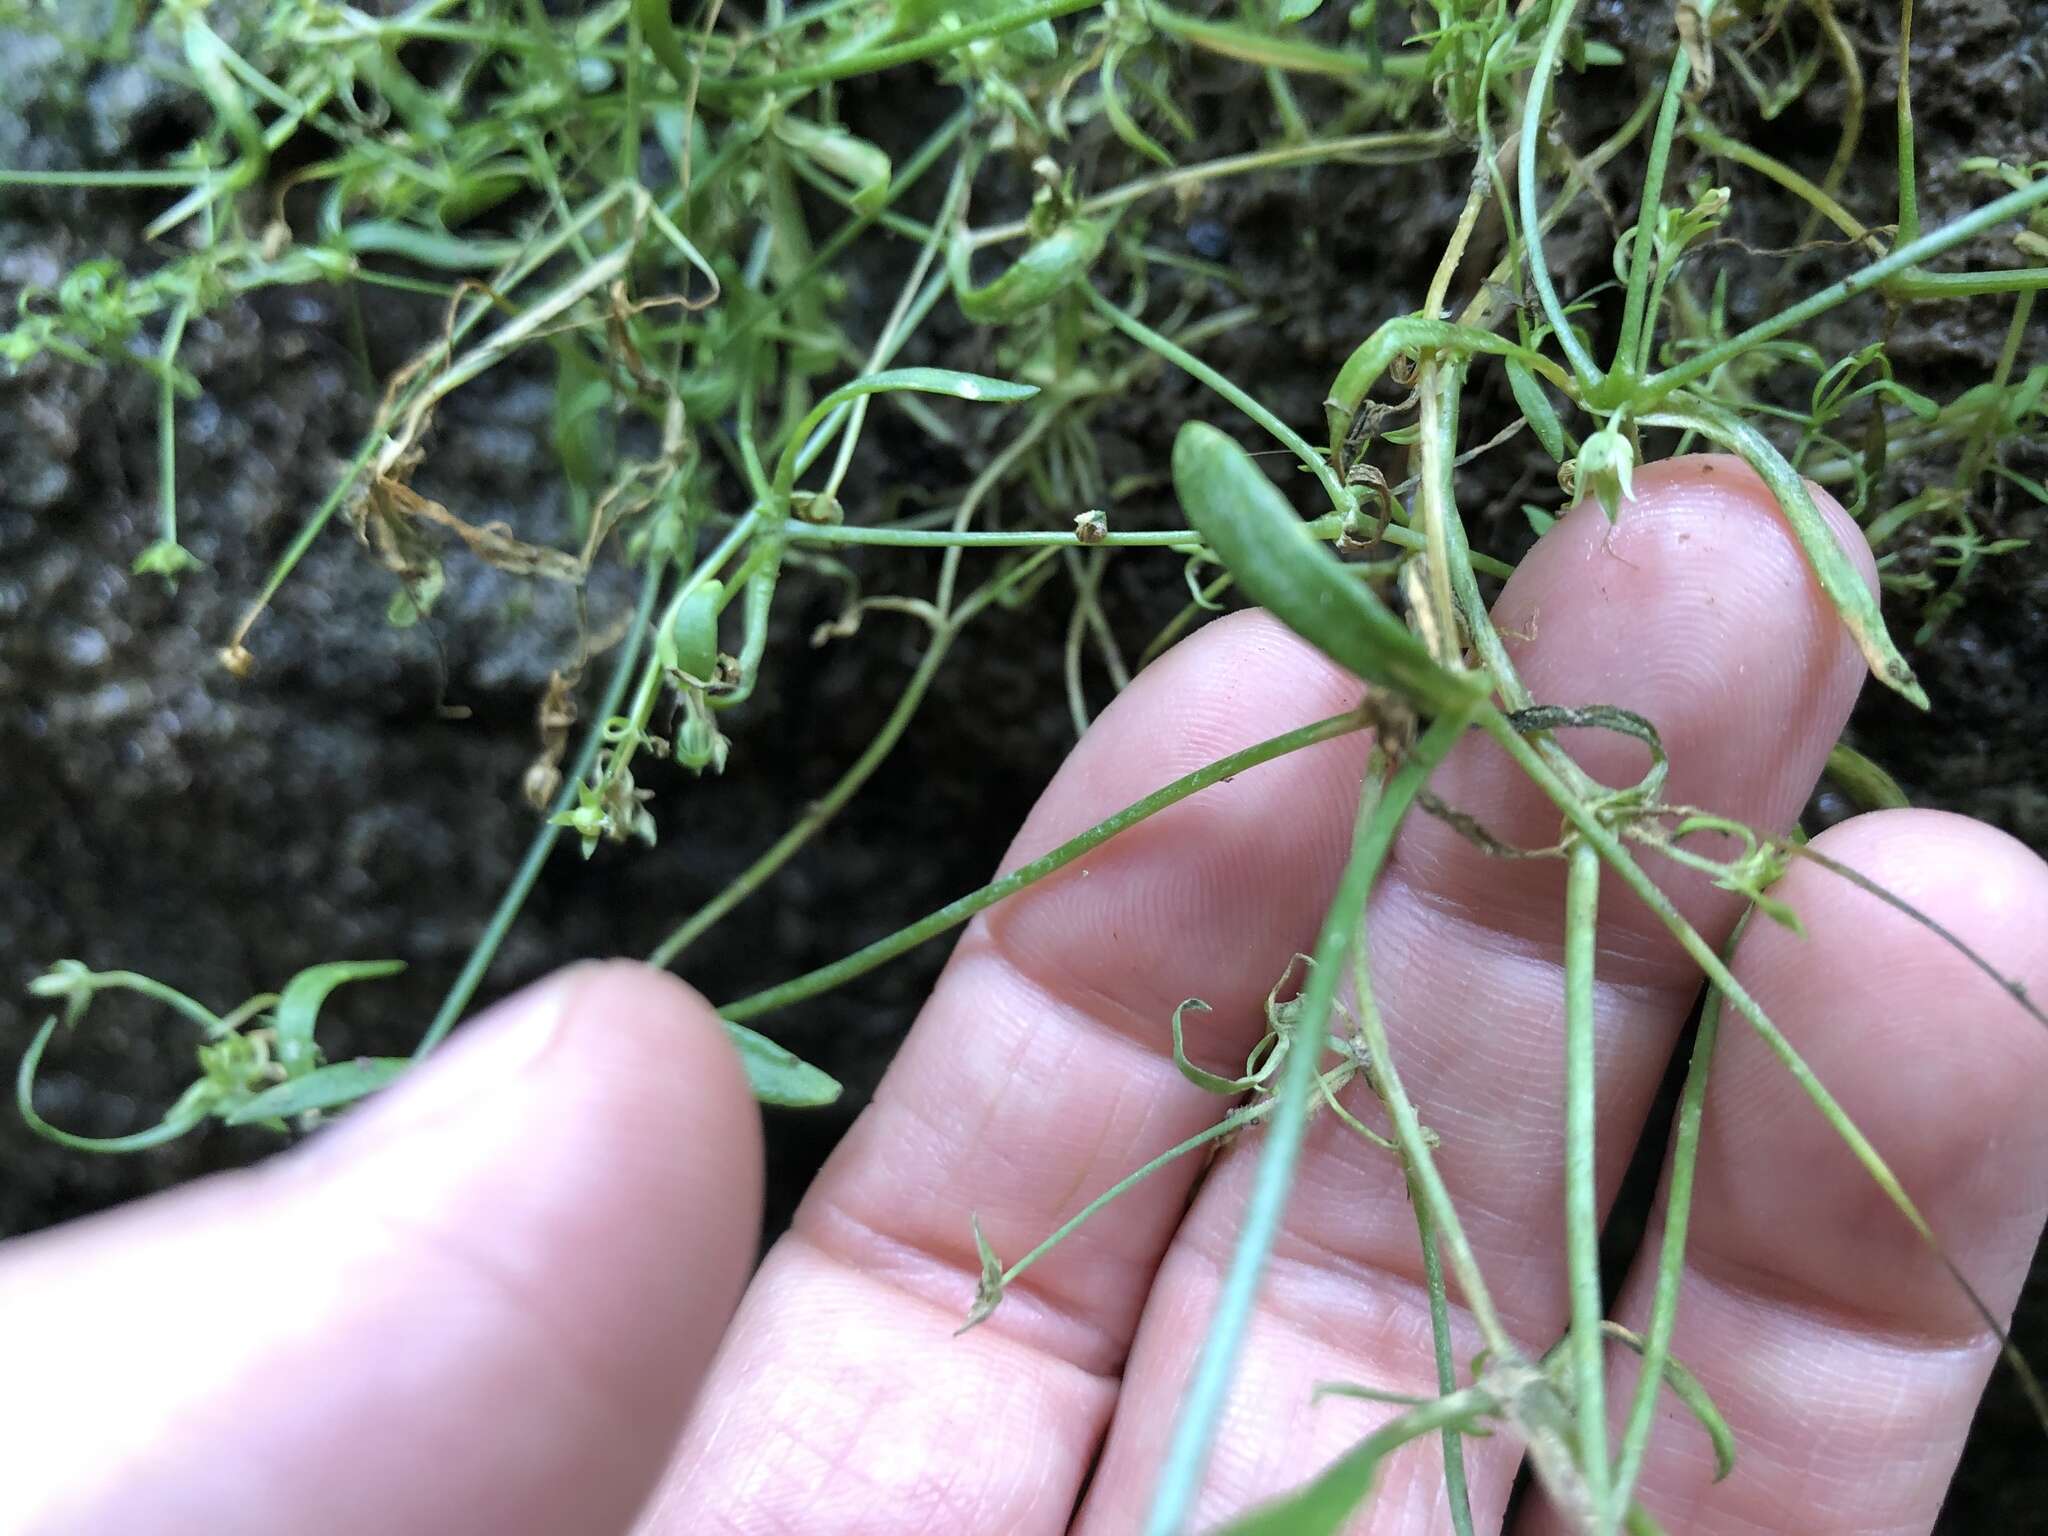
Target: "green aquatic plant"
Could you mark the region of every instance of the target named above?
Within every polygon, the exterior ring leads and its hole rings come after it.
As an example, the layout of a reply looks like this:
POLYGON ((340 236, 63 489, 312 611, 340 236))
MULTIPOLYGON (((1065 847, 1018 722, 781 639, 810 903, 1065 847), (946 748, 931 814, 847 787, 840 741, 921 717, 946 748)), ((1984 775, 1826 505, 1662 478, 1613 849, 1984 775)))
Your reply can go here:
MULTIPOLYGON (((959 926, 1164 808, 1254 765, 1366 728, 1377 733, 1349 859, 1295 996, 1268 1000, 1269 1031, 1238 1077, 1194 1068, 1172 1018, 1175 1062, 1234 1108, 1091 1201, 1035 1249, 1007 1266, 977 1230, 980 1323, 1031 1263, 1160 1166, 1258 1126, 1261 1162, 1236 1253, 1174 1437, 1148 1529, 1177 1532, 1192 1508, 1311 1115, 1326 1110, 1402 1164, 1426 1262, 1440 1389, 1239 1531, 1337 1530, 1396 1444, 1440 1434, 1453 1524, 1470 1531, 1460 1436, 1511 1426, 1555 1503, 1583 1530, 1650 1529, 1633 1495, 1659 1393, 1668 1385, 1728 1452, 1725 1426, 1669 1349, 1705 1086, 1728 1007, 1769 1044, 1905 1219, 1932 1245, 1928 1220, 1796 1051, 1650 878, 1659 858, 1701 870, 1769 920, 1797 921, 1768 888, 1801 847, 1663 798, 1665 751, 1651 722, 1615 708, 1559 709, 1529 694, 1489 616, 1483 586, 1513 566, 1472 543, 1458 471, 1523 432, 1556 464, 1562 487, 1627 520, 1637 465, 1703 441, 1741 456, 1770 488, 1826 597, 1882 684, 1925 706, 1912 666, 1808 485, 1838 487, 1895 595, 1922 595, 1927 629, 1955 611, 1981 562, 2013 552, 1977 515, 1987 486, 2048 495, 2006 460, 2048 430, 2048 364, 2025 356, 2044 265, 2007 265, 1992 241, 2048 256, 2048 179, 2041 167, 1970 161, 1983 203, 1923 228, 1909 84, 1911 3, 1901 13, 1897 204, 1860 216, 1843 201, 1865 109, 1862 70, 1826 0, 1795 39, 1787 7, 1681 0, 1657 60, 1661 77, 1602 142, 1577 148, 1567 106, 1579 82, 1625 62, 1568 1, 1439 0, 1404 19, 1368 2, 1342 17, 1302 0, 1199 16, 1153 0, 835 0, 745 13, 713 2, 679 21, 667 0, 605 0, 573 11, 422 0, 378 14, 331 0, 278 0, 241 31, 185 1, 116 12, 97 46, 188 85, 206 127, 166 165, 0 173, 0 188, 167 190, 155 266, 86 260, 50 290, 20 293, 0 361, 146 368, 158 378, 159 525, 134 564, 171 585, 196 562, 179 542, 175 414, 193 386, 177 359, 193 320, 260 288, 309 282, 430 297, 443 324, 385 387, 352 461, 280 556, 220 653, 237 676, 261 665, 264 610, 340 518, 391 576, 390 623, 428 622, 451 559, 577 587, 605 561, 637 570, 638 598, 572 742, 589 638, 560 672, 528 790, 537 812, 528 853, 410 1059, 430 1053, 468 1009, 564 831, 583 848, 654 839, 696 772, 750 772, 746 705, 773 668, 793 570, 826 571, 852 591, 831 640, 885 609, 924 626, 923 655, 869 747, 722 892, 678 921, 650 958, 666 967, 767 884, 881 770, 949 656, 1016 603, 1067 601, 1070 712, 1087 725, 1086 661, 1119 687, 1131 675, 1105 611, 1109 561, 1166 558, 1184 568, 1190 600, 1147 657, 1238 591, 1359 679, 1361 705, 1189 772, 1045 855, 836 962, 721 1008, 761 1098, 796 1107, 830 1102, 839 1085, 750 1027, 959 926), (1501 1324, 1372 999, 1366 904, 1398 829, 1411 814, 1437 815, 1493 856, 1565 863, 1564 1060, 1570 1330, 1549 1359, 1531 1359, 1501 1324), (1241 277, 1157 239, 1171 202, 1235 180, 1426 162, 1469 190, 1421 307, 1383 316, 1334 374, 1314 440, 1202 352, 1261 313, 1241 277), (1610 1444, 1593 1162, 1592 973, 1598 906, 1619 881, 1697 960, 1711 987, 1681 1102, 1656 1287, 1637 1392, 1610 1444), (552 429, 581 542, 547 549, 416 492, 439 405, 470 382, 534 353, 557 380, 552 429), (1186 525, 1139 526, 1102 470, 1097 415, 1169 369, 1209 392, 1160 466, 1186 525), (1895 378, 1884 318, 1905 306, 1980 299, 2011 307, 1994 374, 1944 401, 1895 378), (1492 737, 1561 813, 1556 847, 1516 849, 1429 791, 1431 768, 1471 733, 1492 737), (948 506, 853 503, 848 471, 877 410, 972 461, 974 477, 948 506), (1773 199, 1826 276, 1767 310, 1737 299, 1712 254, 1749 199, 1773 199), (1829 68, 1842 72, 1852 107, 1817 181, 1753 146, 1730 118, 1781 113, 1829 68), (1641 170, 1634 212, 1596 283, 1552 265, 1548 240, 1624 156, 1641 170), (1267 125, 1251 149, 1198 161, 1179 84, 1193 68, 1233 70, 1267 125), (858 112, 857 83, 896 70, 951 108, 923 137, 882 143, 858 112), (1644 778, 1620 792, 1590 780, 1553 733, 1620 731, 1651 754, 1644 778), (854 248, 889 247, 900 286, 877 328, 857 322, 843 275, 854 248), (867 545, 927 554, 923 589, 865 595, 839 557, 867 545), (965 329, 988 374, 925 364, 934 313, 965 329), (1485 1335, 1487 1356, 1462 1382, 1447 1322, 1453 1289, 1485 1335), (1480 447, 1460 447, 1494 369, 1515 413, 1480 447), (1846 308, 1870 339, 1834 358, 1801 333, 1846 308), (1941 466, 1918 496, 1879 509, 1888 464, 1941 466), (1338 1099, 1357 1082, 1385 1111, 1377 1131, 1338 1099), (1736 852, 1710 859, 1685 839, 1705 830, 1736 852)), ((149 979, 60 963, 31 989, 59 1005, 23 1060, 17 1103, 36 1131, 89 1151, 137 1151, 214 1119, 291 1128, 380 1088, 405 1061, 324 1062, 314 1029, 327 992, 392 964, 323 965, 223 1016, 149 979), (200 1027, 199 1078, 154 1129, 94 1142, 39 1117, 33 1085, 53 1040, 108 988, 142 992, 200 1027)), ((1898 788, 1845 747, 1836 766, 1862 797, 1888 804, 1898 788)), ((14 0, 14 25, 64 31, 69 9, 14 0)))

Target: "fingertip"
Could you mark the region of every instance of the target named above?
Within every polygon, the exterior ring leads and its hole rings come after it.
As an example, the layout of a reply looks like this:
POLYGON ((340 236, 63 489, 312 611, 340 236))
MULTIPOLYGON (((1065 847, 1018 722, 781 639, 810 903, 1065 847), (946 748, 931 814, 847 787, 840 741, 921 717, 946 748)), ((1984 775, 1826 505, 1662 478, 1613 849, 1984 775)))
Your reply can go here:
POLYGON ((246 1175, 206 1183, 44 1237, 0 1266, 0 1298, 37 1309, 37 1326, 0 1331, 0 1344, 44 1381, 36 1421, 0 1420, 16 1443, 52 1436, 37 1479, 0 1491, 0 1524, 22 1529, 339 1533, 363 1530, 490 1530, 504 1536, 624 1528, 654 1486, 756 1255, 762 1179, 760 1121, 716 1014, 683 984, 639 965, 575 966, 494 1006, 399 1083, 299 1150, 246 1175))
POLYGON ((1940 809, 1917 807, 1875 811, 1853 817, 1815 835, 1812 848, 1850 867, 1915 905, 1949 914, 1958 933, 1974 934, 1973 946, 2007 956, 2009 967, 2023 973, 2048 963, 2048 862, 2012 834, 1975 818, 1940 809))
MULTIPOLYGON (((1543 536, 1509 579, 1492 614, 1532 700, 1545 705, 1618 707, 1647 719, 1668 753, 1667 802, 1696 806, 1775 834, 1791 824, 1810 793, 1862 685, 1865 664, 1764 483, 1739 459, 1703 454, 1645 465, 1612 523, 1596 501, 1580 502, 1543 536)), ((1403 834, 1404 861, 1418 881, 1525 941, 1558 942, 1559 878, 1555 866, 1532 860, 1512 867, 1477 853, 1452 829, 1436 823, 1403 834)), ((1432 788, 1455 807, 1487 809, 1489 830, 1511 843, 1538 848, 1556 840, 1557 812, 1491 743, 1467 743, 1453 756, 1432 788)), ((1624 893, 1604 905, 1603 929, 1619 975, 1662 985, 1693 985, 1697 970, 1643 905, 1624 893)), ((1642 743, 1619 731, 1589 728, 1560 730, 1557 740, 1593 778, 1618 789, 1639 781, 1648 763, 1642 743)), ((1740 900, 1699 874, 1665 867, 1658 882, 1691 923, 1710 938, 1726 933, 1740 900)), ((1852 549, 1864 542, 1841 510, 1826 500, 1822 509, 1852 549)))
MULTIPOLYGON (((1898 1048, 1915 1052, 1925 1070, 1944 1065, 1964 1079, 1951 1090, 1989 1116, 1974 1129, 1981 1135, 2013 1119, 2048 1083, 2048 1031, 2011 989, 2038 1003, 2048 992, 2048 863, 2012 835, 1978 820, 1939 809, 1913 808, 1871 812, 1822 831, 1812 848, 1913 910, 1903 911, 1823 868, 1795 868, 1785 885, 1789 901, 1818 908, 1816 919, 1842 927, 1844 947, 1869 959, 1892 999, 1908 1005, 1923 999, 1935 1027, 1901 1032, 1898 1048)), ((1885 1009, 1874 1020, 1868 1039, 1881 1048, 1888 1034, 1885 1009)))
POLYGON ((563 974, 570 998, 565 1010, 565 1053, 586 1056, 594 1070, 614 1075, 611 1086, 628 1094, 653 1093, 669 1101, 649 1111, 691 1128, 691 1143, 701 1150, 714 1150, 735 1180, 726 1193, 758 1223, 763 1145, 762 1120, 741 1059, 716 1009, 696 989, 671 973, 634 960, 582 961, 563 974))
MULTIPOLYGON (((1634 486, 1637 499, 1650 499, 1653 503, 1716 509, 1733 517, 1763 519, 1776 524, 1786 542, 1793 539, 1779 502, 1759 474, 1738 456, 1722 453, 1698 453, 1651 461, 1636 472, 1634 486)), ((1826 487, 1808 478, 1803 483, 1836 538, 1872 592, 1879 588, 1874 555, 1856 522, 1826 487)), ((1597 502, 1581 501, 1572 511, 1598 511, 1597 502)))
MULTIPOLYGON (((1908 913, 1811 860, 1798 860, 1772 893, 1801 916, 1805 938, 1770 923, 1754 923, 1737 956, 1736 972, 1932 1223, 1947 1252, 1997 1308, 2011 1304, 2048 1209, 2048 1133, 2035 1109, 2048 1087, 2048 1031, 2012 996, 2008 982, 2036 998, 2048 995, 2048 865, 2007 834, 1958 815, 1918 809, 1877 812, 1819 834, 1812 847, 1914 909, 1908 913)), ((1734 1017, 1711 1092, 1706 1133, 1723 1165, 1721 1210, 1701 1210, 1704 1241, 1738 1261, 1783 1276, 1847 1309, 1920 1331, 1966 1337, 1978 1324, 1966 1299, 1779 1064, 1734 1017), (1801 1170, 1795 1182, 1776 1176, 1785 1167, 1801 1170)))
POLYGON ((517 1394, 523 1429, 501 1430, 496 1451, 457 1458, 438 1475, 488 1485, 504 1530, 554 1530, 567 1511, 594 1527, 627 1519, 653 1485, 735 1306, 757 1252, 763 1183, 762 1124, 739 1061, 713 1008, 677 978, 634 962, 578 963, 485 1011, 384 1104, 338 1130, 340 1144, 280 1173, 339 1236, 337 1264, 362 1265, 365 1252, 380 1252, 378 1295, 343 1327, 392 1334, 364 1313, 401 1314, 404 1335, 466 1340, 435 1351, 438 1363, 414 1409, 418 1434, 430 1444, 458 1419, 517 1394))
MULTIPOLYGON (((1756 472, 1733 454, 1690 454, 1644 464, 1634 473, 1633 492, 1610 522, 1597 499, 1581 498, 1545 533, 1508 586, 1503 605, 1510 619, 1517 586, 1547 591, 1562 580, 1585 586, 1589 564, 1596 589, 1613 589, 1623 597, 1711 593, 1731 585, 1804 591, 1806 608, 1833 621, 1832 611, 1774 494, 1756 472)), ((1877 588, 1876 562, 1859 527, 1826 489, 1809 480, 1806 485, 1831 533, 1872 590, 1877 588)), ((1831 634, 1840 647, 1854 648, 1837 620, 1831 634)))

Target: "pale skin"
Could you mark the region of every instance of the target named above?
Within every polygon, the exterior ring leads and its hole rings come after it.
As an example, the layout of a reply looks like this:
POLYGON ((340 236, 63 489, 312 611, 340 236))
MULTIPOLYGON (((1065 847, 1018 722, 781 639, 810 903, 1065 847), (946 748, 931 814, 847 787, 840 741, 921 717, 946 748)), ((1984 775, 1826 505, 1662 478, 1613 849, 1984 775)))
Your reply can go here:
MULTIPOLYGON (((975 1288, 970 1216, 1013 1259, 1105 1186, 1223 1112, 1173 1068, 1166 1019, 1188 995, 1195 1059, 1226 1070, 1257 1037, 1259 1000, 1313 932, 1342 860, 1364 746, 1349 738, 1258 768, 1171 809, 971 925, 880 1090, 750 1284, 761 1184, 761 1125, 708 1005, 677 981, 629 964, 575 967, 488 1012, 412 1080, 269 1165, 9 1244, 0 1257, 0 1528, 21 1533, 768 1533, 1120 1533, 1137 1528, 1236 1233, 1258 1139, 1157 1176, 1027 1274, 985 1327, 953 1337, 975 1288)), ((1734 1427, 1738 1470, 1714 1486, 1706 1438, 1675 1408, 1660 1416, 1641 1497, 1673 1532, 1927 1532, 1996 1351, 1957 1290, 1732 1013, 1711 1088, 1675 1344, 1734 1427)), ((1545 538, 1500 599, 1498 620, 1537 699, 1635 708, 1660 726, 1674 762, 1669 795, 1777 829, 1795 818, 1862 682, 1861 666, 1757 483, 1729 459, 1689 459, 1643 470, 1616 529, 1582 506, 1545 538)), ((2048 1210, 2048 1039, 2013 1001, 1927 932, 1808 864, 1776 888, 1804 916, 1808 937, 1753 924, 1735 969, 1886 1156, 1993 1308, 2011 1308, 2048 1210)), ((1375 977, 1397 1055, 1506 1323, 1533 1353, 1556 1341, 1567 1313, 1560 1229, 1560 868, 1490 861, 1437 822, 1408 827, 1371 910, 1375 977)), ((1390 1410, 1309 1396, 1321 1380, 1435 1391, 1415 1229, 1398 1165, 1325 1118, 1315 1125, 1199 1508, 1201 1528, 1300 1482, 1390 1410)), ((1214 623, 1142 675, 1074 751, 1004 860, 1012 868, 1189 768, 1357 701, 1357 685, 1260 615, 1214 623)), ((1928 911, 2038 996, 2048 996, 2048 867, 2011 838, 1950 814, 1863 815, 1818 844, 1928 911)), ((1608 888, 1598 964, 1602 1181, 1611 1197, 1699 981, 1648 914, 1608 888)), ((1488 744, 1468 741, 1436 779, 1438 793, 1522 844, 1554 841, 1558 822, 1488 744)), ((1360 1532, 1446 1531, 1435 1441, 1399 1453, 1360 1532)), ((1506 1435, 1466 1445, 1478 1528, 1497 1532, 1519 1453, 1506 1435)), ((1737 900, 1667 867, 1662 883, 1709 939, 1727 936, 1737 900)), ((1639 748, 1581 731, 1565 742, 1593 773, 1633 781, 1639 748)), ((1640 1265, 1613 1310, 1640 1326, 1650 1277, 1640 1265)), ((1561 1529, 1533 1500, 1513 1536, 1561 1529)), ((1612 1396, 1625 1405, 1634 1370, 1618 1359, 1612 1396)))

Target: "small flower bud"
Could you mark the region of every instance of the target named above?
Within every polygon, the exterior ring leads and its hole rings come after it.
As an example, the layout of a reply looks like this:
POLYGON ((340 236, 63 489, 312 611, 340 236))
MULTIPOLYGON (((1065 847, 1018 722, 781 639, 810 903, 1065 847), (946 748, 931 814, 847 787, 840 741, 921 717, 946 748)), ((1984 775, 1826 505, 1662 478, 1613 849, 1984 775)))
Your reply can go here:
POLYGON ((1597 498, 1609 521, 1616 521, 1622 500, 1633 500, 1632 474, 1635 463, 1634 449, 1628 438, 1612 426, 1588 436, 1582 444, 1576 462, 1571 487, 1580 495, 1590 494, 1597 498))

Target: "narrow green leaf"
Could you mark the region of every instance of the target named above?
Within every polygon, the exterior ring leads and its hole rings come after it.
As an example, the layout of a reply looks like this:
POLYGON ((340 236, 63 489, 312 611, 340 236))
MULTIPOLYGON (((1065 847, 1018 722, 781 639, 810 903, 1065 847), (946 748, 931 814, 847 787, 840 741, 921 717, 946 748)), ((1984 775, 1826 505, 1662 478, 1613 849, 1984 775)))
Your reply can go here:
POLYGON ((644 42, 676 83, 687 91, 693 85, 696 72, 672 19, 671 0, 631 0, 631 14, 638 25, 644 42))
POLYGON ((1510 357, 1503 361, 1513 395, 1522 413, 1540 442, 1556 463, 1562 463, 1570 454, 1561 420, 1533 373, 1518 359, 1510 357))
POLYGON ((1370 589, 1347 575, 1345 565, 1312 535, 1286 499, 1238 442, 1206 423, 1188 422, 1177 433, 1172 460, 1173 485, 1188 517, 1249 597, 1362 679, 1391 688, 1432 711, 1461 708, 1487 685, 1482 674, 1456 674, 1439 666, 1424 642, 1401 623, 1370 589))
POLYGON ((307 1112, 335 1108, 361 1099, 391 1083, 410 1063, 410 1058, 361 1057, 322 1067, 261 1092, 221 1116, 223 1123, 237 1125, 273 1120, 285 1120, 307 1112))
POLYGON ((775 477, 775 491, 786 501, 793 489, 803 445, 834 411, 865 396, 896 392, 936 394, 978 403, 1007 404, 1029 399, 1038 393, 1038 387, 962 371, 930 367, 903 367, 865 375, 835 389, 816 405, 804 418, 789 439, 778 462, 775 477))
MULTIPOLYGON (((1662 1380, 1699 1421, 1711 1440, 1716 1462, 1715 1481, 1723 1480, 1733 1471, 1736 1461, 1736 1445, 1731 1430, 1697 1377, 1675 1359, 1668 1358, 1663 1363, 1662 1380)), ((1640 1355, 1645 1352, 1645 1342, 1641 1335, 1609 1319, 1602 1324, 1605 1333, 1640 1355)))
POLYGON ((980 324, 998 324, 1016 320, 1047 303, 1087 273, 1103 249, 1111 225, 1103 220, 1075 219, 1031 246, 1002 274, 981 288, 973 287, 967 269, 966 247, 956 242, 949 253, 949 270, 959 308, 968 319, 980 324))
POLYGON ((1766 483, 1780 507, 1822 589, 1849 630, 1875 676, 1924 710, 1929 700, 1885 627, 1876 594, 1865 584, 1814 501, 1805 481, 1764 434, 1732 413, 1703 401, 1688 400, 1683 406, 1643 416, 1642 424, 1693 430, 1742 457, 1766 483))
POLYGON ((201 1081, 185 1092, 157 1125, 129 1135, 107 1138, 81 1136, 58 1128, 42 1118, 33 1105, 34 1084, 45 1050, 59 1023, 56 1015, 47 1017, 24 1055, 16 1077, 17 1110, 34 1134, 73 1150, 98 1154, 123 1154, 149 1149, 179 1138, 202 1123, 212 1108, 215 1091, 212 1084, 201 1081))
POLYGON ((1410 1441, 1446 1426, 1470 1422, 1495 1408, 1491 1396, 1476 1388, 1469 1388, 1411 1410, 1372 1433, 1302 1488, 1258 1509, 1225 1528, 1221 1536, 1335 1536, 1370 1494, 1384 1456, 1410 1441))
POLYGON ((1109 48, 1099 71, 1099 88, 1105 114, 1114 132, 1127 146, 1171 170, 1176 165, 1172 155, 1138 125, 1123 98, 1118 79, 1118 73, 1125 50, 1121 45, 1109 48))
POLYGON ((1183 1013, 1191 1008, 1204 1012, 1212 1012, 1211 1005, 1198 998, 1189 998, 1174 1009, 1171 1023, 1174 1061, 1183 1076, 1189 1081, 1211 1093, 1229 1096, 1241 1093, 1251 1086, 1251 1078, 1230 1079, 1198 1067, 1189 1061, 1184 1051, 1183 1013))
POLYGON ((772 1041, 740 1024, 725 1022, 725 1030, 739 1052, 750 1084, 758 1101, 772 1105, 801 1108, 820 1107, 836 1102, 843 1089, 835 1079, 772 1041))
POLYGON ((239 147, 242 156, 228 173, 228 184, 236 189, 250 185, 261 176, 267 165, 269 150, 262 126, 239 83, 234 78, 227 63, 230 53, 226 45, 195 13, 186 20, 181 34, 185 58, 210 106, 239 147))
MULTIPOLYGON (((1160 5, 1148 6, 1145 16, 1161 31, 1210 52, 1266 67, 1349 80, 1383 75, 1412 79, 1426 76, 1430 61, 1425 49, 1408 49, 1392 54, 1333 48, 1295 37, 1280 37, 1239 24, 1198 19, 1160 5)), ((1275 0, 1276 5, 1300 7, 1304 0, 1275 0)))
POLYGON ((1868 757, 1843 743, 1838 743, 1830 752, 1826 766, 1827 775, 1836 782, 1861 811, 1909 807, 1910 801, 1900 785, 1885 769, 1868 757))
POLYGON ((965 1321, 955 1333, 956 1337, 977 1326, 991 1316, 1003 1299, 1005 1286, 1003 1265, 986 1238, 980 1226, 978 1215, 971 1215, 971 1227, 979 1262, 979 1275, 975 1298, 965 1321))
POLYGON ((328 995, 337 987, 350 982, 379 979, 398 974, 405 969, 403 961, 337 962, 313 966, 292 977, 282 990, 275 1012, 276 1057, 289 1075, 297 1078, 318 1059, 314 1038, 318 1013, 328 995))
POLYGON ((963 371, 932 367, 903 367, 867 375, 835 390, 828 398, 835 405, 862 395, 905 391, 943 395, 978 403, 1013 403, 1028 399, 1040 392, 1036 386, 963 371))
POLYGON ((612 473, 616 432, 612 416, 614 393, 610 378, 592 362, 584 348, 572 338, 556 339, 557 365, 551 427, 552 442, 563 470, 570 483, 590 494, 600 490, 612 473))
POLYGON ((850 204, 858 214, 875 214, 886 204, 893 171, 891 160, 879 147, 840 128, 824 126, 801 117, 786 114, 775 120, 775 137, 821 167, 853 185, 854 193, 850 204))
POLYGON ((700 684, 708 683, 716 674, 718 658, 718 624, 724 591, 723 583, 707 579, 691 590, 675 608, 668 625, 657 638, 656 662, 666 670, 678 672, 700 684))

